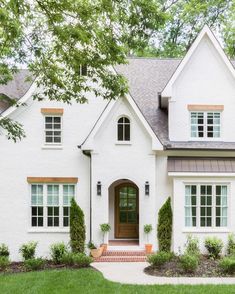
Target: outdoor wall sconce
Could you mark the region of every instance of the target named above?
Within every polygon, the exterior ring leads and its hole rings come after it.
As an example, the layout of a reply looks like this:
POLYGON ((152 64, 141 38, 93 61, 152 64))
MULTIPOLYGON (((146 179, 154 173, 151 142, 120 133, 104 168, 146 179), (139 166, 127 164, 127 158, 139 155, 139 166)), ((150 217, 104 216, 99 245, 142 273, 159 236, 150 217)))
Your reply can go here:
POLYGON ((145 183, 145 195, 148 196, 149 196, 150 188, 149 183, 147 180, 145 183))
POLYGON ((97 184, 97 195, 100 196, 101 196, 101 188, 102 186, 100 181, 98 181, 97 184))

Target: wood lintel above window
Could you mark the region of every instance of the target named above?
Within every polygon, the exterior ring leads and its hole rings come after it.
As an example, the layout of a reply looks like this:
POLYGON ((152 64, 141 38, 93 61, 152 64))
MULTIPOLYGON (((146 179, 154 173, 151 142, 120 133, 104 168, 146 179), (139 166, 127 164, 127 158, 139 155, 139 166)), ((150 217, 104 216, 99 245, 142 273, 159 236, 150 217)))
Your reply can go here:
POLYGON ((205 105, 189 104, 191 105, 187 105, 188 110, 191 111, 223 111, 224 109, 224 105, 205 105))
POLYGON ((64 109, 62 108, 41 108, 41 113, 45 115, 63 115, 64 109))
POLYGON ((78 178, 76 177, 27 177, 27 182, 30 183, 71 183, 76 184, 78 182, 78 178))

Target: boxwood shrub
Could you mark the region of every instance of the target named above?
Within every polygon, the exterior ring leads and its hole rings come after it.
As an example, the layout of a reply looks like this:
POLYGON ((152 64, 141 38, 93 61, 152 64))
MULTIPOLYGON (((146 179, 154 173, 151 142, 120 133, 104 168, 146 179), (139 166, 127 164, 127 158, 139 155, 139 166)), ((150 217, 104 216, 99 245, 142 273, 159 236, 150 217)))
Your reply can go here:
POLYGON ((235 271, 235 257, 225 257, 219 262, 219 266, 222 271, 226 273, 233 274, 235 271))
POLYGON ((199 263, 199 259, 197 255, 189 254, 185 254, 180 257, 180 262, 181 266, 185 272, 192 273, 197 269, 199 263))
POLYGON ((163 265, 167 262, 171 260, 173 257, 174 256, 173 253, 169 252, 165 252, 163 251, 161 252, 157 252, 159 253, 152 254, 147 257, 147 261, 153 266, 157 267, 161 267, 163 265))

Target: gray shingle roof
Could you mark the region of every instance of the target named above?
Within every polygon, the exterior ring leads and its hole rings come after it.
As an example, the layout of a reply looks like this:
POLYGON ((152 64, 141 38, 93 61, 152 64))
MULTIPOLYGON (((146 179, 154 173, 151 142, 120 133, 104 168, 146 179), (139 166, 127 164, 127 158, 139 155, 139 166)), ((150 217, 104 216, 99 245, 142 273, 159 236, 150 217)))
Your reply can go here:
MULTIPOLYGON (((158 108, 158 92, 161 92, 173 74, 182 59, 169 59, 147 58, 128 58, 129 64, 116 66, 117 72, 123 74, 128 80, 130 93, 157 136, 166 149, 188 149, 225 150, 235 150, 235 143, 229 142, 199 142, 193 141, 177 142, 169 141, 168 130, 168 113, 158 108)), ((235 68, 235 62, 234 60, 231 62, 235 68)))
MULTIPOLYGON (((25 69, 22 69, 13 75, 13 80, 9 81, 6 85, 0 85, 0 95, 2 94, 12 99, 20 99, 27 91, 31 85, 33 80, 29 81, 26 78, 31 76, 29 70, 25 69)), ((0 100, 0 114, 4 111, 9 107, 9 103, 5 100, 0 100)))
MULTIPOLYGON (((134 57, 132 58, 128 58, 128 64, 115 66, 117 72, 124 75, 127 79, 129 84, 129 92, 138 106, 154 132, 166 149, 198 149, 235 150, 235 143, 229 142, 183 142, 175 142, 169 141, 168 134, 168 117, 167 113, 159 108, 158 93, 162 91, 178 66, 182 59, 176 59, 142 58, 134 57)), ((28 70, 23 69, 14 75, 14 79, 6 85, 0 85, 0 94, 3 94, 11 98, 20 99, 27 91, 32 83, 32 81, 27 81, 26 78, 30 75, 28 70)), ((8 102, 0 101, 0 113, 6 110, 9 106, 8 102)), ((235 67, 235 61, 232 61, 233 66, 235 67)))

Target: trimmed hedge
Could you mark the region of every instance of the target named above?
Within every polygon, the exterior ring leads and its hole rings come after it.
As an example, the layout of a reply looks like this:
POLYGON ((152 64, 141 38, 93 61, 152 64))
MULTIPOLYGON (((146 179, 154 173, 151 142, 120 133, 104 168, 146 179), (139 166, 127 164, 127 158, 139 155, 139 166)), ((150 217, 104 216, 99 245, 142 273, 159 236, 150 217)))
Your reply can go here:
POLYGON ((165 203, 163 205, 159 211, 158 216, 157 236, 159 244, 159 251, 161 251, 170 252, 171 250, 172 228, 172 216, 171 201, 170 196, 165 203))
POLYGON ((74 199, 71 200, 70 217, 70 243, 72 250, 72 252, 77 253, 84 253, 85 247, 85 229, 84 214, 81 208, 79 207, 74 199))

